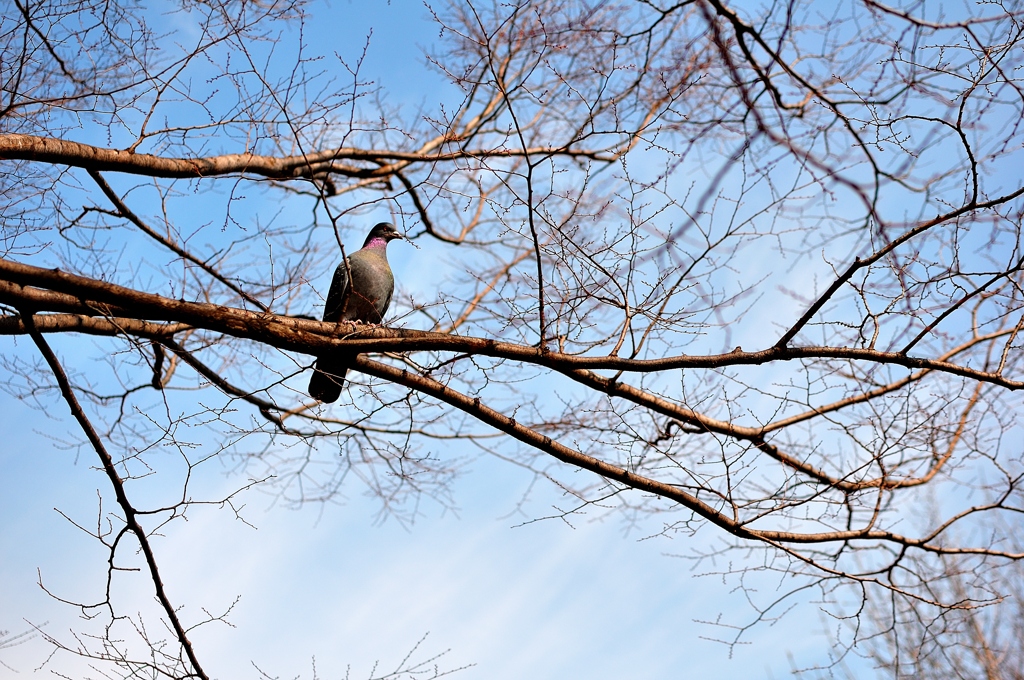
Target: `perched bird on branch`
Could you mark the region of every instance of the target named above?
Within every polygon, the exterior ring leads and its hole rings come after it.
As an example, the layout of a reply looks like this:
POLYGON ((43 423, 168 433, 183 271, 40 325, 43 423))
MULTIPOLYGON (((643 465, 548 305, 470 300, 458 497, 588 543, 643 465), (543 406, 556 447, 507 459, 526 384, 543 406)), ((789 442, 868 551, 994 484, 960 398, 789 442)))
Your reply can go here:
MULTIPOLYGON (((373 227, 366 238, 362 248, 351 255, 337 267, 328 293, 323 319, 326 323, 347 321, 380 324, 389 306, 394 288, 394 278, 387 259, 386 248, 389 241, 404 238, 391 223, 382 222, 373 227)), ((356 355, 337 349, 319 356, 314 366, 314 373, 309 384, 309 395, 322 402, 331 403, 339 398, 348 367, 356 355)))

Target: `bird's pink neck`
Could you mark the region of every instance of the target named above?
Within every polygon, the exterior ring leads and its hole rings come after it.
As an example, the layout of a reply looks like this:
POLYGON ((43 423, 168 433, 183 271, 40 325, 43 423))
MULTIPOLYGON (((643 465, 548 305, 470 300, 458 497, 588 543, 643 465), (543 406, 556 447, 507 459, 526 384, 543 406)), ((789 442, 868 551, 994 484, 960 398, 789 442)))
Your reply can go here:
POLYGON ((366 248, 385 248, 387 244, 386 240, 380 237, 374 237, 366 242, 363 247, 366 248))

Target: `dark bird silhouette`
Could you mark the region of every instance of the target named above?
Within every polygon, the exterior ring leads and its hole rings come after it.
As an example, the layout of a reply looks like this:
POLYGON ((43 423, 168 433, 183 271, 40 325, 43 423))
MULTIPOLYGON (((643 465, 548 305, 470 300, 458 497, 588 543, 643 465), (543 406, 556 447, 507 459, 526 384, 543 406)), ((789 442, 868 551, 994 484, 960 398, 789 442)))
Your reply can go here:
MULTIPOLYGON (((373 227, 366 238, 362 248, 354 253, 339 265, 335 271, 326 302, 323 320, 333 322, 350 321, 380 324, 388 308, 394 291, 394 278, 387 259, 386 248, 389 241, 404 238, 391 223, 382 222, 373 227)), ((356 354, 333 349, 329 354, 322 354, 317 359, 309 386, 310 395, 321 402, 332 403, 339 398, 348 368, 356 354)))

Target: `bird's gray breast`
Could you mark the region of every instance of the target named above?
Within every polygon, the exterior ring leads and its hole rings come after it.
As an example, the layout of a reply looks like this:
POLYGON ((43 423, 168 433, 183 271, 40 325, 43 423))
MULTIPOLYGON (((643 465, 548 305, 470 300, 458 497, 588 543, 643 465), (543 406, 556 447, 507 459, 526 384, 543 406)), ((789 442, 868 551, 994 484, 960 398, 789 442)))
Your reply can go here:
POLYGON ((357 320, 372 323, 380 323, 386 311, 393 293, 394 285, 393 275, 385 255, 371 250, 363 250, 355 252, 349 259, 351 292, 343 316, 344 320, 357 320))

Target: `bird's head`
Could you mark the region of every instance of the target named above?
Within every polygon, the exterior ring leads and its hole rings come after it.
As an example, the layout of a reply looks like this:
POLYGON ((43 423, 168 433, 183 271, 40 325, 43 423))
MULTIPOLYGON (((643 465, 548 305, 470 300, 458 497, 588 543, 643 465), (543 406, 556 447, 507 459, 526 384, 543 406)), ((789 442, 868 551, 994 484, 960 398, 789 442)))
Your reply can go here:
POLYGON ((382 222, 374 226, 369 233, 364 243, 364 247, 370 246, 375 240, 380 242, 383 245, 392 240, 405 238, 396 228, 392 223, 382 222))

